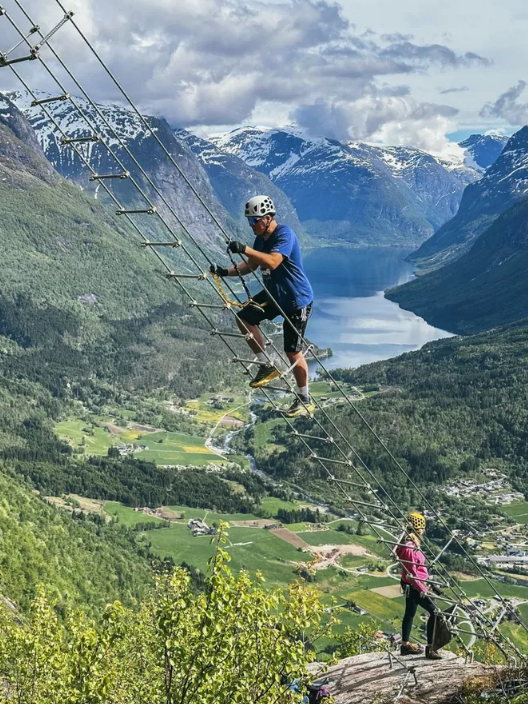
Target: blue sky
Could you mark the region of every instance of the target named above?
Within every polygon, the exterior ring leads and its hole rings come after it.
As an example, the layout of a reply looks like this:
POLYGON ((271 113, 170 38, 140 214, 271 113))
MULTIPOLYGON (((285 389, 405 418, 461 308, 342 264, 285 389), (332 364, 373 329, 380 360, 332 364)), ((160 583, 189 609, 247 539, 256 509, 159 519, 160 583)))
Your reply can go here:
MULTIPOLYGON (((173 125, 189 128, 200 134, 223 131, 245 124, 275 126, 296 123, 310 133, 345 140, 361 140, 389 144, 407 144, 438 152, 446 148, 447 135, 459 137, 476 132, 497 131, 509 134, 526 122, 527 6, 525 0, 470 0, 339 0, 196 0, 181 2, 170 0, 70 0, 65 4, 143 111, 166 117, 173 125)), ((71 27, 66 26, 53 38, 56 46, 97 101, 108 102, 119 100, 118 94, 88 54, 71 27)), ((38 24, 47 31, 63 16, 55 0, 26 0, 25 4, 38 24)), ((32 85, 43 90, 55 89, 36 61, 21 69, 32 85)), ((18 87, 7 70, 0 75, 0 90, 18 87)), ((24 25, 13 0, 3 0, 3 5, 24 25)), ((0 42, 9 46, 13 38, 6 35, 0 42)))

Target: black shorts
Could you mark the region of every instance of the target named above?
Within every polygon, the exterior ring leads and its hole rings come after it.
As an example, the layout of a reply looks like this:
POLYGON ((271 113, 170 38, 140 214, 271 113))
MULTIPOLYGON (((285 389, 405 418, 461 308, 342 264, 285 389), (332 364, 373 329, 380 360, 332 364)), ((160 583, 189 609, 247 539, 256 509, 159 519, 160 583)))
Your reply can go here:
MULTIPOLYGON (((312 303, 305 307, 294 311, 287 314, 288 318, 292 325, 285 319, 283 323, 284 349, 285 353, 294 353, 302 351, 302 339, 304 336, 308 320, 310 316, 312 308, 312 303)), ((258 326, 263 320, 272 320, 281 314, 277 306, 269 300, 265 291, 261 291, 253 297, 253 303, 247 303, 237 315, 241 320, 253 325, 258 326)))

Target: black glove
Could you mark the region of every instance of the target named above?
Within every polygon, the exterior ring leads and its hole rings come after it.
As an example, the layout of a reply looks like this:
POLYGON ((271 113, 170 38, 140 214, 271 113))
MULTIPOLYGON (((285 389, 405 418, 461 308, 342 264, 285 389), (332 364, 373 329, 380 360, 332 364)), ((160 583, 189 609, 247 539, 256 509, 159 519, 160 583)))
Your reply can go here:
POLYGON ((224 277, 228 276, 228 269, 225 268, 215 264, 211 264, 210 267, 210 271, 211 273, 220 277, 224 277))
POLYGON ((431 588, 434 593, 438 596, 444 595, 443 594, 443 592, 438 585, 432 585, 431 588))
POLYGON ((228 245, 227 250, 233 253, 240 254, 244 254, 246 250, 247 245, 239 241, 231 241, 228 245))

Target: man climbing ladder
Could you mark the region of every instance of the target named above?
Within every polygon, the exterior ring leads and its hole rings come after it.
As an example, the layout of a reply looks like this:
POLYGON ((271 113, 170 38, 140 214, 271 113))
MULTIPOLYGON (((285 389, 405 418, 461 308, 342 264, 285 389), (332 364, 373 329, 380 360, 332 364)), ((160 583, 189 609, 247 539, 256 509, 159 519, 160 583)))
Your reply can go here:
POLYGON ((266 291, 261 291, 248 302, 237 315, 237 322, 242 334, 250 333, 253 337, 247 341, 259 364, 258 372, 249 384, 253 387, 263 387, 281 374, 267 354, 265 342, 259 328, 260 323, 265 320, 271 320, 282 314, 268 295, 267 290, 288 318, 283 324, 284 352, 293 366, 293 372, 297 385, 297 398, 285 413, 287 417, 307 416, 315 409, 310 399, 308 387, 308 366, 302 354, 302 341, 311 311, 313 299, 312 287, 303 269, 299 241, 291 228, 277 223, 275 219, 276 211, 272 199, 264 194, 250 199, 245 205, 245 215, 256 238, 252 248, 239 241, 231 241, 228 246, 230 252, 246 255, 247 261, 228 269, 215 265, 211 266, 211 272, 221 277, 245 276, 260 266, 266 291))

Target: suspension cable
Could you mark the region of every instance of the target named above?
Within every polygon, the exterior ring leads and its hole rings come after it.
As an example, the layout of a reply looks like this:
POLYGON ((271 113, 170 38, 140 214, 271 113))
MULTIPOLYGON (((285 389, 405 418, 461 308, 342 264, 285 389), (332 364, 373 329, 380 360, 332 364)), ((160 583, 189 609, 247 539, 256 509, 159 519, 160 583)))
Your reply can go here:
MULTIPOLYGON (((329 479, 337 484, 337 486, 344 495, 349 502, 354 506, 356 505, 357 510, 360 516, 366 518, 362 520, 364 520, 374 529, 377 535, 381 538, 381 536, 377 528, 377 524, 372 521, 368 516, 364 514, 362 510, 359 510, 357 504, 348 494, 340 484, 342 482, 344 483, 348 481, 344 480, 341 480, 337 478, 332 474, 323 461, 339 462, 338 461, 334 461, 330 458, 321 458, 315 455, 313 451, 311 446, 307 444, 304 438, 299 438, 305 445, 308 449, 311 455, 310 457, 315 460, 323 467, 329 478, 329 479)), ((373 474, 369 470, 365 464, 358 455, 355 450, 335 425, 323 408, 318 405, 318 406, 323 413, 325 417, 337 431, 341 437, 341 438, 355 455, 360 461, 363 467, 369 472, 370 476, 373 474)), ((347 396, 338 384, 333 380, 341 393, 355 410, 363 421, 377 438, 381 444, 387 451, 397 464, 400 468, 400 465, 391 453, 379 438, 375 432, 369 425, 362 415, 350 401, 347 396)), ((192 299, 192 303, 189 305, 193 305, 198 308, 200 312, 212 328, 214 328, 214 325, 208 318, 202 310, 201 306, 198 305, 187 291, 185 287, 179 279, 176 276, 174 280, 188 297, 192 299)), ((359 472, 357 468, 353 465, 351 461, 347 457, 347 462, 343 461, 339 461, 347 465, 355 472, 359 474, 364 484, 361 486, 367 489, 368 492, 372 493, 373 491, 370 486, 365 480, 359 472)), ((146 238, 141 230, 130 216, 131 212, 127 213, 124 208, 122 209, 128 220, 133 226, 135 230, 139 233, 146 244, 157 244, 155 243, 150 243, 146 242, 146 238)), ((94 176, 95 173, 88 160, 84 156, 78 149, 75 144, 71 144, 72 148, 76 151, 81 160, 91 171, 94 176)), ((185 175, 181 171, 181 170, 173 159, 169 152, 166 151, 164 146, 160 143, 162 147, 167 153, 167 155, 177 168, 182 175, 185 180, 193 191, 196 191, 185 175)), ((389 495, 386 489, 382 487, 378 479, 373 476, 373 477, 379 486, 379 488, 387 497, 391 504, 395 505, 395 508, 398 510, 395 503, 389 495)), ((188 250, 180 242, 179 244, 185 253, 191 260, 200 271, 200 265, 196 262, 194 258, 188 250)), ((51 114, 47 111, 43 104, 41 108, 47 112, 48 116, 52 121, 57 129, 64 135, 65 134, 51 114)), ((158 142, 160 142, 157 137, 143 117, 137 110, 133 104, 132 105, 135 111, 142 120, 142 121, 156 138, 158 142)), ((101 182, 105 190, 113 201, 119 205, 115 197, 112 192, 102 180, 101 182)), ((233 354, 234 351, 225 339, 225 335, 214 329, 214 333, 218 334, 233 354)), ((170 271, 170 267, 166 264, 164 260, 154 247, 150 249, 155 249, 155 253, 160 261, 163 263, 167 271, 170 271)), ((28 86, 24 82, 16 71, 13 66, 10 66, 25 87, 29 94, 31 91, 28 86)), ((206 209, 215 220, 215 217, 205 203, 200 195, 201 194, 196 194, 200 201, 206 208, 206 209)), ((380 509, 388 511, 389 507, 383 505, 378 502, 378 504, 373 505, 376 509, 380 509)), ((331 437, 332 444, 344 457, 344 453, 335 441, 331 437)), ((95 51, 88 42, 77 26, 72 19, 72 22, 83 38, 85 40, 95 54, 95 51)), ((195 239, 192 236, 187 229, 183 228, 194 244, 198 246, 195 239)), ((29 16, 22 7, 18 0, 15 1, 17 5, 24 13, 29 20, 29 16)), ((99 61, 104 67, 111 76, 116 84, 119 86, 117 82, 106 68, 101 59, 97 57, 99 61)), ((61 60, 61 64, 72 78, 74 81, 76 80, 61 60)), ((265 394, 274 407, 276 408, 275 401, 270 398, 267 391, 265 394)), ((138 190, 144 197, 147 201, 147 197, 142 192, 140 187, 136 183, 134 184, 138 190)), ((513 647, 512 643, 499 633, 502 638, 506 640, 509 646, 513 647)), ((112 127, 108 123, 101 113, 101 116, 110 128, 114 131, 112 127)), ((134 160, 143 173, 146 174, 141 167, 131 155, 134 160)), ((286 419, 289 426, 294 429, 292 423, 287 419, 286 419)), ((317 421, 318 425, 327 433, 321 424, 321 422, 317 421)), ((202 248, 199 247, 200 251, 207 259, 207 255, 203 253, 202 248)), ((222 228, 221 224, 220 226, 222 231, 225 235, 228 239, 228 236, 222 228)), ((392 518, 398 522, 398 520, 392 512, 392 518)), ((164 223, 171 233, 172 231, 168 225, 169 224, 164 223)), ((55 78, 52 72, 46 67, 49 73, 55 78)), ((118 158, 113 155, 117 163, 119 163, 118 158)), ((178 216, 174 212, 175 217, 179 222, 178 216)), ((408 477, 404 470, 401 467, 402 472, 408 477)), ((128 101, 131 103, 130 99, 124 94, 128 101)), ((517 655, 521 655, 516 648, 517 655)), ((245 372, 248 373, 248 368, 245 368, 245 372)), ((321 362, 319 363, 323 368, 326 371, 321 362)), ((85 96, 90 100, 90 99, 85 92, 85 96)), ((41 57, 39 56, 41 63, 43 63, 41 57)), ((204 275, 198 278, 206 278, 204 275)), ((505 653, 501 647, 499 647, 503 653, 505 653)), ((249 337, 247 336, 241 335, 240 337, 249 337)), ((453 587, 449 586, 452 591, 453 591, 453 587)), ((462 592, 463 597, 467 596, 462 592)), ((61 3, 56 0, 61 7, 61 3)), ((295 435, 300 435, 297 431, 295 435)), ((112 151, 107 147, 110 153, 112 151)), ((442 564, 443 571, 445 568, 442 564)), ((163 197, 160 193, 160 197, 163 198, 163 197)), ((419 489, 419 494, 422 494, 419 489)), ((128 150, 123 144, 124 148, 128 150)), ((209 280, 212 285, 214 284, 209 280)), ((231 334, 235 336, 237 334, 231 334)), ((57 56, 55 53, 54 51, 54 55, 57 56)), ((156 187, 152 184, 155 189, 156 187)), ((400 510, 398 513, 401 514, 400 510)), ((79 84, 76 82, 77 86, 79 84)), ((34 94, 32 95, 36 98, 34 94)), ((78 110, 80 110, 76 105, 78 110)), ((328 376, 332 379, 330 375, 328 376)), ((436 514, 438 512, 433 512, 436 514)), ((482 572, 483 577, 485 577, 482 572)), ((410 481, 410 478, 407 479, 410 481)), ((489 583, 493 587, 491 583, 489 583)), ((9 18, 12 23, 11 19, 9 18)))
MULTIPOLYGON (((39 101, 34 101, 37 102, 39 101)), ((130 217, 129 220, 130 222, 130 217)), ((333 479, 334 479, 334 478, 333 477, 333 479)))
MULTIPOLYGON (((163 151, 217 227, 227 242, 232 239, 219 219, 189 179, 142 114, 139 111, 125 90, 111 71, 106 65, 76 22, 71 18, 71 23, 96 59, 129 104, 134 112, 163 151)), ((323 363, 317 353, 313 352, 313 356, 325 375, 341 394, 347 403, 394 463, 420 497, 424 504, 436 518, 439 523, 449 532, 449 528, 435 508, 413 480, 408 475, 402 465, 380 437, 379 435, 323 363)), ((465 556, 491 588, 496 589, 479 565, 461 542, 456 537, 455 542, 465 556)), ((256 272, 252 271, 253 276, 257 279, 269 298, 277 307, 287 324, 298 333, 294 325, 268 290, 256 272)), ((54 0, 64 13, 67 13, 61 0, 54 0)), ((309 346, 304 337, 300 336, 303 344, 309 346)), ((528 631, 527 626, 521 621, 526 632, 528 631)), ((13 1, 21 8, 19 0, 13 1)), ((245 258, 241 256, 242 261, 247 262, 245 258)), ((316 402, 317 407, 322 410, 316 402)))

